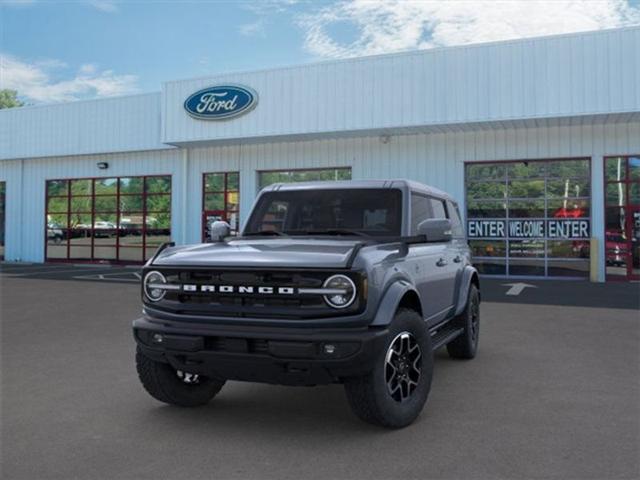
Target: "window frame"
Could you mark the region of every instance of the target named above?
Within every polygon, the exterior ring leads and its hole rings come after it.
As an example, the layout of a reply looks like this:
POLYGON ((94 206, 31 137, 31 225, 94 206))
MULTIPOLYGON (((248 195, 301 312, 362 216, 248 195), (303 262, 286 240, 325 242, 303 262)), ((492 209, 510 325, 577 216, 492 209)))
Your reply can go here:
POLYGON ((150 174, 148 175, 129 175, 94 177, 53 178, 45 179, 44 252, 45 261, 65 263, 93 263, 102 262, 118 264, 141 264, 151 258, 152 254, 147 254, 147 250, 156 246, 147 244, 147 233, 165 229, 147 227, 147 218, 157 214, 169 214, 169 231, 171 236, 172 224, 172 213, 173 179, 171 174, 150 174), (126 235, 121 235, 121 221, 122 217, 121 198, 137 196, 142 197, 142 205, 140 211, 125 212, 125 214, 135 213, 142 217, 142 224, 139 230, 140 234, 141 244, 133 246, 123 245, 120 240, 126 235), (113 234, 113 244, 100 245, 96 247, 115 247, 115 258, 96 257, 95 235, 96 231, 95 225, 98 220, 97 215, 115 215, 115 230, 108 232, 113 234), (84 230, 90 231, 90 244, 75 246, 90 248, 89 258, 71 258, 73 231, 71 219, 73 215, 83 215, 90 216, 91 220, 90 228, 84 230), (66 215, 66 226, 62 226, 63 237, 66 241, 66 253, 64 257, 48 257, 49 240, 48 236, 49 226, 49 215, 66 215), (126 193, 121 193, 121 180, 131 178, 142 179, 142 192, 126 193), (147 181, 154 178, 168 178, 169 192, 147 192, 147 181), (96 211, 96 198, 116 196, 116 211, 96 211), (168 210, 148 210, 147 205, 148 197, 169 197, 168 210), (116 179, 116 193, 96 193, 96 182, 107 179, 116 179), (73 196, 70 184, 75 181, 90 181, 91 194, 84 193, 73 196), (57 198, 66 199, 67 203, 66 212, 49 212, 49 198, 57 198), (72 211, 72 198, 90 198, 91 208, 86 211, 72 211), (49 195, 50 182, 62 182, 66 184, 66 195, 49 195), (129 251, 140 250, 140 258, 136 260, 121 260, 121 252, 129 251))
MULTIPOLYGON (((260 178, 262 174, 271 173, 290 173, 313 172, 332 171, 347 170, 349 173, 349 180, 353 180, 353 170, 351 166, 338 166, 334 167, 323 167, 301 168, 295 168, 291 169, 283 168, 259 170, 256 171, 256 180, 257 192, 259 192, 265 188, 277 183, 296 183, 299 181, 283 182, 276 182, 261 186, 260 178)), ((328 181, 342 181, 340 180, 325 180, 328 181)), ((324 181, 322 180, 308 180, 311 181, 324 181)))
MULTIPOLYGON (((607 273, 607 267, 606 263, 607 257, 606 237, 607 223, 607 212, 609 208, 619 208, 624 210, 625 214, 630 211, 640 210, 640 202, 636 203, 631 203, 629 194, 631 185, 638 185, 640 189, 640 178, 636 179, 631 179, 630 158, 640 158, 640 153, 634 154, 609 155, 603 156, 603 216, 605 240, 604 241, 604 259, 603 257, 605 276, 605 281, 632 281, 640 279, 640 275, 633 275, 632 256, 632 241, 629 237, 626 242, 627 249, 627 271, 625 276, 616 276, 607 273), (624 159, 625 165, 625 175, 623 180, 609 180, 607 177, 607 160, 619 158, 624 159), (624 185, 624 205, 619 205, 608 204, 607 195, 608 185, 620 184, 624 185)), ((625 232, 629 226, 625 225, 625 232)))
MULTIPOLYGON (((589 195, 572 197, 570 199, 581 201, 588 200, 589 206, 587 210, 588 216, 580 217, 581 220, 588 220, 590 227, 590 236, 593 236, 593 206, 592 157, 584 156, 576 157, 560 157, 529 159, 495 160, 475 161, 464 162, 464 229, 466 233, 468 219, 489 220, 503 220, 507 226, 510 219, 544 220, 544 221, 555 218, 549 215, 549 203, 559 198, 550 198, 547 193, 547 183, 550 178, 549 170, 545 166, 544 173, 533 176, 519 177, 514 178, 522 181, 531 180, 544 180, 544 195, 540 197, 509 197, 509 186, 510 180, 515 179, 509 175, 509 165, 523 163, 543 163, 547 165, 556 162, 581 161, 586 162, 587 168, 584 175, 573 175, 565 178, 570 179, 586 179, 589 185, 589 195), (469 182, 489 183, 494 182, 505 183, 505 196, 501 198, 490 199, 492 198, 470 199, 468 195, 469 182), (469 206, 470 200, 505 202, 505 213, 503 217, 470 217, 469 212, 469 206), (510 207, 512 202, 542 200, 544 204, 545 217, 510 217, 510 207), (504 174, 499 178, 483 179, 479 177, 470 177, 468 173, 469 165, 504 166, 504 174)), ((579 262, 589 261, 590 255, 587 259, 550 257, 548 251, 548 242, 561 239, 549 238, 545 231, 545 238, 529 238, 530 241, 542 240, 544 244, 545 254, 542 258, 544 269, 544 275, 510 274, 510 259, 528 260, 528 257, 510 257, 510 240, 517 241, 526 239, 511 238, 508 234, 503 238, 467 237, 468 241, 482 241, 505 242, 505 255, 500 257, 471 255, 474 259, 483 260, 493 260, 504 263, 504 273, 490 275, 498 277, 531 278, 571 278, 582 279, 589 278, 583 276, 575 277, 555 275, 549 275, 549 263, 558 261, 579 262)), ((589 239, 567 239, 568 242, 589 242, 589 239)))
POLYGON ((240 215, 240 207, 241 175, 239 170, 229 170, 227 171, 222 171, 202 172, 202 188, 201 192, 202 196, 201 211, 201 237, 203 242, 207 242, 206 227, 206 218, 207 212, 223 212, 225 221, 228 221, 229 215, 235 213, 236 217, 236 224, 234 232, 240 232, 241 228, 240 215), (206 203, 207 195, 211 194, 215 195, 219 194, 223 195, 223 209, 206 209, 206 203), (223 175, 223 190, 207 190, 207 175, 223 175), (236 193, 238 201, 235 209, 228 209, 228 193, 236 193), (238 180, 237 185, 237 189, 229 189, 229 175, 237 175, 238 180))

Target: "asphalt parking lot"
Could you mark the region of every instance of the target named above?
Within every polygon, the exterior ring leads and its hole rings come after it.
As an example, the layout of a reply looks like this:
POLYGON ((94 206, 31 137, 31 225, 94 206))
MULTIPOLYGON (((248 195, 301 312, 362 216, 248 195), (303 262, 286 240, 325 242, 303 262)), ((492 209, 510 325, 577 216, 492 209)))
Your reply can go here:
POLYGON ((481 346, 477 359, 470 362, 452 361, 443 351, 437 354, 433 387, 425 411, 414 425, 399 431, 387 431, 361 423, 351 414, 341 387, 292 388, 230 382, 209 406, 189 411, 157 404, 139 385, 133 363, 134 346, 129 323, 140 312, 137 268, 83 267, 3 264, 0 268, 2 479, 100 479, 135 478, 202 479, 221 478, 292 479, 315 478, 491 479, 500 478, 617 479, 640 478, 640 317, 638 284, 595 284, 571 282, 529 282, 515 295, 510 281, 483 281, 481 346))

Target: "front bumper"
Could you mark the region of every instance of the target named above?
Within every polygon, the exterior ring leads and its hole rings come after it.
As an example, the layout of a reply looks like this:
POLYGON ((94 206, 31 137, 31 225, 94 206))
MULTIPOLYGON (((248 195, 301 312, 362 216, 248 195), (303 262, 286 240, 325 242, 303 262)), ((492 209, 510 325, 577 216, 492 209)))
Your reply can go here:
POLYGON ((262 327, 239 325, 218 325, 157 321, 146 316, 133 321, 134 337, 141 352, 153 360, 170 363, 175 369, 217 378, 288 385, 310 385, 336 383, 347 377, 364 375, 372 369, 376 358, 385 347, 388 330, 384 328, 334 329, 320 329, 277 327, 262 327))

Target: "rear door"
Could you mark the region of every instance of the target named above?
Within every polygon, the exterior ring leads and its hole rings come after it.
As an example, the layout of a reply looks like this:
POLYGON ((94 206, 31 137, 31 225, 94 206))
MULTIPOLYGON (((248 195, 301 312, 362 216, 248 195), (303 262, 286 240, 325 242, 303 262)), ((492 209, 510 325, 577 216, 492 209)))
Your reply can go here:
POLYGON ((455 304, 461 286, 462 278, 465 266, 470 263, 470 251, 466 238, 458 206, 454 202, 447 200, 446 202, 448 219, 450 219, 452 226, 452 239, 451 246, 454 264, 456 265, 456 280, 453 294, 455 304))

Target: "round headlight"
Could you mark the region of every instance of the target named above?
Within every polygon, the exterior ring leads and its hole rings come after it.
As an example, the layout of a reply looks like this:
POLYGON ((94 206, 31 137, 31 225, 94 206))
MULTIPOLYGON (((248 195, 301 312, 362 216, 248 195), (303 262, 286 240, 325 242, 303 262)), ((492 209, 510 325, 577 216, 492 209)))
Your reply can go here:
POLYGON ((158 286, 163 285, 167 283, 166 279, 160 272, 156 271, 148 272, 144 278, 143 284, 144 292, 147 298, 152 301, 155 302, 162 300, 166 294, 166 290, 162 288, 157 288, 158 286))
POLYGON ((329 306, 339 309, 347 307, 352 304, 356 297, 356 289, 355 285, 351 279, 344 275, 338 274, 330 277, 324 282, 323 287, 325 289, 334 291, 324 295, 324 299, 329 306))

